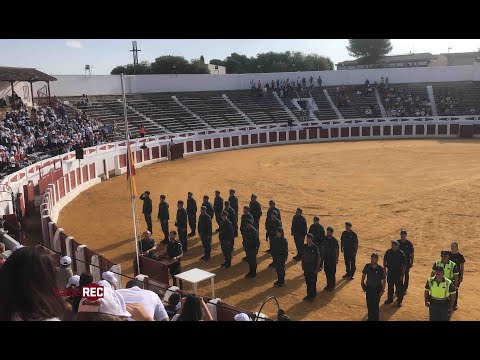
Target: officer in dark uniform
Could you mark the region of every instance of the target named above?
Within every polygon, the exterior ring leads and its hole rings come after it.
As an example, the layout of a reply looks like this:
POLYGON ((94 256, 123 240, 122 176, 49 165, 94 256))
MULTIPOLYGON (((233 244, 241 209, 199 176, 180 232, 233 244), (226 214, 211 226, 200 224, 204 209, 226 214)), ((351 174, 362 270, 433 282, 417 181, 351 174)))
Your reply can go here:
POLYGON ((231 263, 232 253, 234 238, 234 233, 233 226, 230 220, 227 218, 229 214, 225 209, 222 213, 222 220, 220 224, 219 234, 219 238, 223 255, 225 259, 225 262, 221 264, 222 267, 229 268, 231 267, 231 263))
POLYGON ((386 284, 386 276, 383 267, 378 264, 379 255, 374 252, 371 256, 371 263, 366 264, 362 272, 361 285, 364 292, 366 292, 366 299, 368 311, 368 321, 379 321, 379 307, 380 299, 384 292, 386 284))
POLYGON ((354 278, 354 274, 356 270, 356 256, 358 248, 358 238, 356 233, 352 231, 352 224, 349 222, 345 222, 346 230, 342 232, 341 239, 341 250, 344 255, 345 264, 346 268, 346 272, 343 278, 350 278, 352 281, 354 278))
MULTIPOLYGON (((275 238, 277 234, 277 230, 282 227, 282 223, 281 222, 277 217, 277 212, 273 210, 270 213, 266 223, 266 241, 269 241, 271 246, 271 241, 275 238)), ((275 267, 275 265, 273 261, 269 266, 270 267, 275 267)), ((269 252, 271 251, 266 251, 269 252)))
POLYGON ((258 232, 259 230, 259 225, 260 217, 262 216, 262 212, 260 203, 257 201, 257 197, 256 193, 251 195, 251 200, 249 205, 250 209, 250 214, 253 216, 254 220, 254 227, 255 227, 258 232))
MULTIPOLYGON (((274 200, 270 200, 269 203, 269 210, 268 208, 265 224, 265 228, 267 228, 267 223, 270 221, 272 212, 275 211, 277 214, 277 218, 281 223, 281 219, 280 210, 275 207, 275 202, 274 200)), ((266 252, 269 253, 270 253, 270 249, 267 249, 266 252)), ((275 234, 272 236, 276 236, 275 234)), ((268 238, 268 235, 267 236, 268 238)))
POLYGON ((203 259, 206 261, 210 260, 211 254, 212 230, 212 221, 211 217, 207 214, 207 210, 206 206, 201 206, 201 213, 199 217, 198 226, 198 230, 201 241, 204 248, 204 255, 199 259, 203 259))
POLYGON ((230 188, 228 201, 230 202, 230 206, 232 207, 235 212, 236 216, 236 222, 238 225, 239 209, 239 204, 238 206, 239 201, 237 196, 235 196, 235 190, 230 188))
POLYGON ((245 227, 242 233, 243 237, 243 246, 247 255, 247 260, 249 267, 249 273, 245 274, 245 278, 252 278, 256 277, 257 261, 257 257, 258 251, 260 244, 258 231, 252 226, 254 222, 253 217, 250 217, 245 220, 245 227))
MULTIPOLYGON (((240 231, 242 235, 242 241, 245 242, 245 231, 247 226, 247 222, 249 219, 252 220, 252 225, 254 221, 254 220, 253 216, 250 214, 250 210, 249 206, 244 206, 243 213, 241 220, 240 231)), ((248 256, 246 256, 241 260, 243 261, 247 261, 248 256)), ((246 252, 245 248, 244 249, 246 252)))
POLYGON ((274 284, 275 287, 284 287, 285 271, 285 265, 288 255, 288 242, 284 235, 283 228, 280 227, 276 229, 276 236, 270 241, 271 253, 272 257, 274 266, 277 273, 278 280, 274 284))
POLYGON ((314 223, 309 227, 308 233, 311 233, 314 237, 314 241, 313 239, 314 244, 318 247, 320 251, 320 255, 322 256, 323 239, 325 238, 325 231, 323 227, 320 223, 320 220, 318 216, 315 216, 313 219, 314 223))
POLYGON ((291 234, 294 238, 294 241, 296 246, 297 254, 293 259, 299 262, 302 258, 302 255, 304 244, 305 237, 307 233, 307 223, 305 218, 302 214, 302 209, 297 207, 296 213, 293 217, 292 221, 291 230, 291 234))
POLYGON ((389 304, 393 303, 394 287, 397 298, 397 306, 400 308, 403 300, 403 276, 405 272, 406 266, 406 259, 405 255, 402 250, 400 250, 398 240, 391 240, 391 249, 387 250, 384 256, 384 260, 383 265, 386 271, 387 276, 388 290, 388 297, 384 304, 389 304))
POLYGON ((152 201, 150 197, 150 191, 146 191, 140 196, 140 200, 143 200, 143 204, 142 213, 144 214, 145 220, 147 224, 147 228, 150 233, 153 233, 152 226, 152 221, 151 217, 152 211, 152 201))
POLYGON ((214 214, 214 210, 212 205, 209 201, 209 197, 208 195, 204 195, 203 200, 202 206, 205 206, 206 208, 206 212, 211 218, 213 222, 214 214))
POLYGON ((173 281, 173 285, 177 287, 177 283, 175 275, 181 273, 181 260, 183 256, 183 251, 181 243, 176 239, 177 232, 172 230, 169 234, 169 241, 167 245, 167 249, 165 254, 171 259, 176 261, 168 266, 173 281))
POLYGON ((188 234, 188 238, 189 237, 196 235, 196 219, 197 205, 196 201, 193 197, 193 193, 192 192, 188 192, 187 207, 187 212, 188 222, 191 229, 191 233, 188 234))
POLYGON ((406 268, 402 286, 404 297, 407 293, 407 291, 409 284, 409 273, 410 269, 413 265, 414 259, 414 247, 412 243, 407 238, 407 231, 403 228, 400 233, 400 239, 398 240, 400 249, 404 252, 406 259, 406 268))
POLYGON ((235 238, 238 237, 238 229, 237 216, 235 213, 234 209, 230 206, 230 202, 229 201, 225 201, 224 204, 224 211, 227 211, 228 215, 227 219, 228 218, 232 224, 234 231, 234 236, 235 238))
POLYGON ((164 234, 164 240, 161 241, 161 244, 168 244, 169 238, 169 204, 165 201, 166 197, 165 195, 161 195, 160 200, 158 214, 157 218, 159 219, 161 225, 162 231, 164 234))
POLYGON ((175 225, 177 228, 180 243, 182 244, 182 248, 185 253, 187 252, 187 213, 183 206, 184 206, 184 204, 183 200, 179 200, 178 203, 178 208, 177 212, 175 225))
POLYGON ((327 285, 323 290, 329 291, 333 291, 335 288, 336 280, 335 276, 336 272, 336 267, 338 263, 339 251, 339 243, 337 239, 333 235, 334 229, 331 227, 327 227, 327 235, 323 242, 323 255, 322 259, 323 261, 323 267, 326 275, 327 285))
POLYGON ((222 214, 224 203, 223 199, 220 195, 220 194, 219 190, 215 191, 215 196, 213 208, 214 208, 215 216, 216 221, 219 227, 216 231, 217 232, 218 232, 221 224, 222 218, 222 214))
POLYGON ((303 245, 302 258, 302 270, 304 271, 304 275, 307 289, 307 296, 302 300, 307 301, 313 301, 317 295, 317 290, 316 286, 318 273, 321 269, 321 259, 320 252, 318 248, 314 243, 314 235, 310 233, 306 235, 307 239, 307 243, 303 245))

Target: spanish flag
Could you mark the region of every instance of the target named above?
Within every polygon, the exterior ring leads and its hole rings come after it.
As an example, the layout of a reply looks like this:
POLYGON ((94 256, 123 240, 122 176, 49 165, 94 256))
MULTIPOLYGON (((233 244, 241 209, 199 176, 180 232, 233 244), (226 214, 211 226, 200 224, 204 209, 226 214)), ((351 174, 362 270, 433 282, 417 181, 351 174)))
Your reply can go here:
POLYGON ((135 170, 133 154, 129 142, 127 145, 127 154, 126 158, 127 166, 127 176, 128 186, 130 190, 133 199, 137 197, 136 185, 135 182, 135 177, 136 173, 135 170), (132 175, 131 183, 130 180, 130 171, 132 175))

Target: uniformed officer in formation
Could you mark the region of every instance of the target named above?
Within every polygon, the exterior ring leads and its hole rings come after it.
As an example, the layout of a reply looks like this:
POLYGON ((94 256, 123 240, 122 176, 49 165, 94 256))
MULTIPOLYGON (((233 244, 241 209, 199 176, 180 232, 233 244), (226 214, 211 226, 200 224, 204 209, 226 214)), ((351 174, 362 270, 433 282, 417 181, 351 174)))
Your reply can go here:
POLYGON ((284 230, 280 227, 276 229, 276 235, 270 242, 271 254, 273 259, 273 263, 276 271, 278 280, 274 284, 275 287, 283 287, 285 278, 285 265, 288 255, 288 242, 284 235, 284 230))
POLYGON ((191 229, 191 231, 188 235, 188 237, 190 237, 196 235, 196 219, 197 205, 196 201, 193 197, 193 193, 192 192, 188 192, 187 206, 186 210, 187 212, 188 222, 191 229))
POLYGON ((451 280, 454 284, 456 289, 458 282, 459 271, 456 263, 450 260, 450 251, 446 250, 441 250, 441 260, 438 260, 433 264, 431 276, 435 276, 435 268, 440 266, 440 267, 444 268, 444 275, 447 279, 451 280))
POLYGON ((409 272, 411 267, 413 267, 414 259, 414 247, 412 243, 407 238, 407 231, 403 228, 400 233, 400 239, 398 240, 400 249, 404 252, 406 259, 406 268, 403 280, 403 293, 404 297, 407 293, 407 291, 409 284, 409 272))
POLYGON ((229 214, 225 209, 222 213, 222 220, 220 224, 219 234, 219 238, 221 246, 221 249, 225 259, 225 262, 221 264, 222 267, 229 268, 231 267, 231 262, 232 254, 234 239, 234 230, 231 221, 227 218, 229 214))
POLYGON ((429 308, 429 321, 449 321, 450 317, 449 314, 451 314, 454 308, 455 296, 456 291, 453 282, 444 276, 444 267, 438 265, 434 270, 434 275, 428 279, 425 288, 425 306, 429 308))
POLYGON ((239 211, 239 201, 237 196, 235 196, 235 190, 230 188, 228 201, 230 202, 230 207, 235 211, 236 217, 236 222, 238 225, 239 211))
POLYGON ((230 205, 230 203, 229 201, 225 201, 224 204, 224 211, 227 211, 228 215, 227 219, 228 218, 232 224, 234 231, 234 237, 236 238, 238 235, 238 228, 237 217, 234 210, 230 205))
POLYGON ((313 219, 313 223, 309 228, 308 233, 312 234, 314 237, 313 243, 319 248, 320 252, 322 252, 323 242, 324 237, 325 239, 325 231, 323 227, 320 223, 320 218, 316 215, 313 219))
POLYGON ((342 232, 341 239, 341 250, 344 255, 344 259, 346 268, 346 272, 343 276, 343 278, 350 278, 352 281, 354 278, 354 274, 356 270, 356 256, 358 248, 358 238, 356 233, 352 229, 352 225, 349 221, 345 223, 346 230, 342 232))
POLYGON ((316 285, 318 272, 322 270, 321 263, 320 249, 313 243, 314 235, 310 233, 306 234, 307 242, 303 245, 302 258, 302 269, 304 272, 304 276, 306 284, 307 289, 307 293, 306 297, 304 297, 303 301, 313 301, 317 295, 317 290, 316 285))
POLYGON ((256 277, 257 262, 257 258, 258 250, 260 246, 259 235, 258 231, 253 226, 254 222, 253 217, 250 217, 245 220, 245 228, 242 233, 243 237, 243 242, 242 244, 245 250, 247 256, 246 256, 249 267, 249 272, 245 276, 245 278, 252 278, 256 277))
POLYGON ((458 300, 459 292, 458 290, 462 281, 463 281, 464 269, 465 258, 464 257, 459 251, 458 243, 454 241, 451 245, 450 260, 452 260, 457 266, 459 272, 458 279, 456 287, 456 292, 455 299, 454 310, 457 310, 457 304, 458 300))
POLYGON ((403 277, 405 272, 406 266, 406 258, 404 253, 399 247, 399 242, 396 240, 391 240, 391 249, 388 249, 385 254, 384 257, 383 265, 385 269, 387 277, 388 289, 388 297, 384 304, 391 304, 393 301, 394 290, 397 297, 397 301, 396 306, 401 307, 403 299, 403 277))
POLYGON ((384 293, 386 285, 386 276, 384 268, 378 264, 379 256, 377 252, 372 253, 370 263, 366 264, 362 272, 361 285, 362 289, 366 294, 366 300, 368 312, 368 321, 379 321, 379 305, 381 297, 384 293))
POLYGON ((216 190, 215 193, 214 203, 213 206, 215 214, 215 218, 217 223, 219 227, 216 231, 217 232, 219 231, 222 220, 222 214, 224 203, 223 199, 220 195, 220 191, 216 190))
POLYGON ((169 234, 169 241, 167 245, 167 249, 165 254, 172 260, 174 260, 174 262, 168 266, 173 281, 173 285, 177 287, 177 281, 174 275, 181 273, 181 260, 183 256, 183 251, 181 243, 176 239, 177 232, 172 230, 169 234))
POLYGON ((304 245, 305 237, 307 233, 307 223, 305 218, 302 214, 302 209, 297 207, 296 213, 293 217, 292 221, 291 230, 291 234, 294 238, 295 245, 296 247, 297 253, 295 257, 293 257, 294 260, 299 261, 302 259, 302 254, 304 245))
POLYGON ((167 244, 169 240, 169 204, 165 201, 166 197, 165 195, 160 195, 160 200, 158 213, 157 217, 160 222, 162 230, 164 234, 164 240, 161 241, 162 244, 167 244))
POLYGON ((338 263, 339 253, 339 243, 337 239, 333 235, 334 229, 331 227, 327 227, 327 235, 323 242, 323 266, 326 276, 327 284, 324 290, 328 291, 332 291, 335 289, 336 279, 335 275, 336 273, 336 267, 338 263))
MULTIPOLYGON (((269 209, 267 210, 267 214, 265 222, 265 229, 267 229, 267 225, 271 220, 271 216, 272 212, 276 212, 276 217, 280 222, 281 224, 281 217, 280 210, 274 205, 276 205, 274 200, 270 200, 269 203, 269 209)), ((265 251, 268 253, 270 253, 270 248, 265 251)), ((277 235, 272 235, 275 236, 277 235)), ((267 233, 268 234, 268 230, 267 233)), ((268 235, 267 236, 268 239, 268 235)))
POLYGON ((185 253, 187 252, 187 213, 184 207, 184 203, 183 200, 179 200, 177 204, 178 209, 177 210, 176 220, 175 225, 177 228, 180 243, 182 244, 182 248, 185 253))
POLYGON ((251 196, 251 200, 249 205, 250 209, 250 212, 254 219, 254 227, 255 227, 258 232, 259 230, 259 222, 262 215, 261 205, 260 204, 257 200, 257 196, 256 194, 252 194, 251 196))
MULTIPOLYGON (((278 213, 274 210, 272 210, 268 216, 267 218, 266 225, 266 239, 269 243, 270 248, 266 251, 270 253, 271 246, 271 242, 277 235, 277 230, 282 227, 282 223, 281 222, 277 217, 278 213)), ((275 267, 274 262, 273 262, 268 266, 271 267, 275 267)))
POLYGON ((214 210, 212 205, 209 201, 209 197, 208 195, 204 195, 203 200, 202 206, 205 206, 206 208, 206 212, 211 218, 213 222, 214 214, 214 210))
POLYGON ((152 214, 152 201, 150 197, 150 191, 146 191, 140 196, 140 200, 143 200, 143 203, 142 212, 144 215, 145 220, 147 224, 147 228, 150 233, 153 234, 152 225, 151 212, 152 214))
POLYGON ((199 217, 198 226, 198 231, 204 250, 204 255, 200 259, 207 261, 210 259, 211 255, 212 230, 212 220, 209 214, 207 214, 207 207, 202 205, 201 209, 201 213, 199 217))
MULTIPOLYGON (((244 206, 243 211, 243 213, 241 218, 240 231, 242 235, 242 241, 245 242, 245 231, 247 226, 247 222, 249 219, 252 220, 252 225, 254 221, 254 219, 250 212, 250 207, 248 206, 244 206)), ((246 256, 241 260, 243 261, 247 261, 248 256, 246 253, 246 256)))

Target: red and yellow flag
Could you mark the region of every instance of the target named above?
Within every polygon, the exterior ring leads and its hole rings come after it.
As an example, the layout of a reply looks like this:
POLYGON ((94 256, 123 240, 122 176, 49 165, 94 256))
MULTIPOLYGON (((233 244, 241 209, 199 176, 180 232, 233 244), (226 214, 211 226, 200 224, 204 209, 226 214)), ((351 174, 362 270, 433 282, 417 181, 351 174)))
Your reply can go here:
POLYGON ((127 176, 128 186, 133 197, 133 198, 137 198, 137 193, 136 189, 135 178, 136 173, 135 170, 133 154, 131 149, 130 144, 127 144, 127 154, 126 158, 127 166, 127 176), (132 180, 130 184, 130 182, 130 170, 132 175, 132 180), (133 185, 133 189, 129 186, 132 186, 129 184, 133 185))

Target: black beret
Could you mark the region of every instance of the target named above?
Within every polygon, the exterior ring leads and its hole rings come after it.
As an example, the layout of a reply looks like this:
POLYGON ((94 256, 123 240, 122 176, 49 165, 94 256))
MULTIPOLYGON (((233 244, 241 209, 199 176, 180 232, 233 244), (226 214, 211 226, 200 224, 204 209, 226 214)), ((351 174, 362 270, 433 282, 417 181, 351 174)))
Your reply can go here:
POLYGON ((450 256, 450 251, 446 250, 442 250, 441 252, 441 256, 447 255, 450 256))
POLYGON ((193 197, 193 193, 192 192, 188 192, 188 195, 192 195, 193 197))
POLYGON ((375 252, 371 254, 371 257, 377 258, 378 260, 379 256, 378 253, 375 252))
POLYGON ((178 200, 178 204, 184 204, 184 201, 182 200, 178 200))
POLYGON ((312 219, 315 221, 319 221, 321 219, 317 216, 316 216, 312 219))
POLYGON ((150 195, 150 191, 145 191, 146 194, 150 195))
POLYGON ((235 190, 234 189, 230 189, 229 192, 231 192, 235 193, 235 190))
POLYGON ((160 199, 164 199, 167 197, 164 195, 160 195, 160 199))
POLYGON ((230 202, 228 200, 224 202, 225 205, 229 205, 230 207, 230 202))
POLYGON ((349 222, 345 222, 345 225, 351 227, 352 227, 352 224, 349 222))
POLYGON ((220 191, 216 190, 215 193, 218 194, 216 193, 220 194, 220 191))
POLYGON ((201 210, 206 210, 207 209, 206 206, 201 206, 201 210))
POLYGON ((399 242, 396 240, 391 240, 391 243, 397 245, 399 245, 399 242))
POLYGON ((278 232, 282 232, 283 234, 284 231, 282 227, 279 227, 279 229, 278 227, 276 231, 278 232))
POLYGON ((253 220, 251 219, 247 219, 246 222, 248 224, 253 224, 253 220))
POLYGON ((335 230, 331 227, 327 227, 327 231, 329 231, 333 233, 334 231, 335 230))
POLYGON ((402 229, 400 233, 401 234, 407 234, 407 233, 406 229, 402 229))
POLYGON ((301 213, 304 211, 300 208, 297 208, 296 211, 299 211, 301 213))
POLYGON ((208 195, 204 195, 203 198, 203 199, 207 199, 208 201, 209 197, 208 195))

